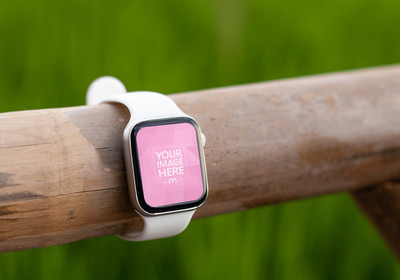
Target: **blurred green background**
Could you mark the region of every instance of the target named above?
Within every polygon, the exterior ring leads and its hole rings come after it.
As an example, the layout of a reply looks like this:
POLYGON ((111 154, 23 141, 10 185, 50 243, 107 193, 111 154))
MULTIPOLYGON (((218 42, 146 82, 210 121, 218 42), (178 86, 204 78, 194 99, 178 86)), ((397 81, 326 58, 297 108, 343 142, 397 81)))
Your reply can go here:
MULTIPOLYGON (((211 0, 197 1, 119 1, 80 0, 62 1, 40 0, 0 0, 0 112, 20 110, 83 105, 86 89, 92 80, 103 75, 112 75, 121 79, 129 90, 151 90, 170 93, 261 81, 386 64, 398 63, 400 59, 400 1, 394 0, 262 1, 211 0)), ((400 279, 400 271, 393 256, 370 224, 360 213, 349 196, 344 193, 330 196, 260 208, 243 212, 193 221, 188 229, 178 237, 141 243, 129 243, 112 236, 47 248, 0 254, 0 279, 255 279, 400 279)))

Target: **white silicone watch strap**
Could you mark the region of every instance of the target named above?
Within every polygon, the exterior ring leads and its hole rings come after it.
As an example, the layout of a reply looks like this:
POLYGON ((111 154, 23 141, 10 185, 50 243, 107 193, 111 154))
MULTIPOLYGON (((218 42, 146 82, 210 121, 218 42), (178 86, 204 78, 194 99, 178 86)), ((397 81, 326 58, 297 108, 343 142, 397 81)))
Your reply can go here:
MULTIPOLYGON (((165 117, 173 117, 186 116, 173 101, 173 100, 164 95, 159 93, 142 91, 138 92, 127 93, 124 85, 118 79, 111 77, 101 77, 93 82, 88 89, 86 101, 88 105, 93 105, 108 102, 120 103, 126 106, 129 110, 131 114, 130 122, 164 118, 165 117)), ((187 227, 195 211, 195 210, 186 211, 162 215, 148 216, 143 215, 137 211, 142 217, 144 221, 144 227, 141 233, 126 233, 117 235, 125 240, 134 241, 142 241, 167 237, 179 234, 187 227)))
POLYGON ((185 230, 189 223, 195 211, 196 210, 188 211, 165 215, 157 216, 142 216, 144 220, 144 227, 142 231, 138 234, 133 233, 129 233, 118 234, 119 237, 130 241, 141 241, 155 239, 163 238, 173 236, 178 234, 185 230))

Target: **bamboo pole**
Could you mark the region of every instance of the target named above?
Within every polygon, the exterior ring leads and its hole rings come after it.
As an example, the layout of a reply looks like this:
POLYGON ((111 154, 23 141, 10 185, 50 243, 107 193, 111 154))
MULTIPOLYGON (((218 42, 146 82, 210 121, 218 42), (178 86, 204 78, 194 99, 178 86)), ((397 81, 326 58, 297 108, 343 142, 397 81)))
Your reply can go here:
MULTIPOLYGON (((400 66, 332 74, 171 95, 182 109, 197 120, 207 138, 206 155, 210 191, 208 201, 196 213, 195 218, 217 215, 264 205, 340 191, 357 190, 364 187, 400 178, 400 66)), ((124 171, 121 134, 130 115, 121 105, 103 105, 4 113, 0 115, 0 251, 13 251, 53 245, 113 234, 127 230, 140 230, 141 221, 129 203, 124 171)))

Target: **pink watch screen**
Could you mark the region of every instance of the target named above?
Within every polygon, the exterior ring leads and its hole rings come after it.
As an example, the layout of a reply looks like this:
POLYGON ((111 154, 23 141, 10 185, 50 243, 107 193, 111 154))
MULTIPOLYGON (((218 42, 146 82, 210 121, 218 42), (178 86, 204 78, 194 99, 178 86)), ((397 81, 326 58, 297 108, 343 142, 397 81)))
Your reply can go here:
POLYGON ((202 170, 197 134, 195 127, 190 122, 182 122, 157 125, 143 126, 136 133, 136 148, 140 172, 143 199, 148 206, 153 207, 163 207, 176 204, 180 204, 198 200, 204 195, 204 188, 202 170))

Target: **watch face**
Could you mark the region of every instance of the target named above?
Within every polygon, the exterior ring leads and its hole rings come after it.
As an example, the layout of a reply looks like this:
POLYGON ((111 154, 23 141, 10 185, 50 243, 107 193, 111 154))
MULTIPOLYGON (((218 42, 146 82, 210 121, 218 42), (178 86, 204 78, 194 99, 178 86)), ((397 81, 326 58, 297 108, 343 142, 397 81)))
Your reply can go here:
POLYGON ((141 122, 134 127, 131 134, 132 156, 134 168, 136 191, 138 202, 142 209, 150 213, 159 213, 192 208, 201 205, 204 201, 206 197, 206 184, 205 170, 203 161, 200 131, 197 124, 191 119, 182 117, 169 119, 141 122))

